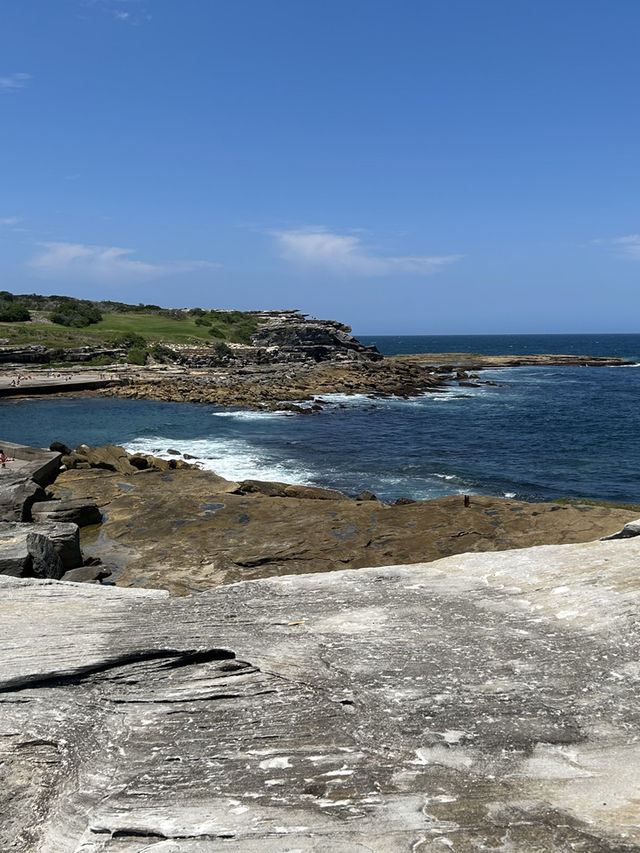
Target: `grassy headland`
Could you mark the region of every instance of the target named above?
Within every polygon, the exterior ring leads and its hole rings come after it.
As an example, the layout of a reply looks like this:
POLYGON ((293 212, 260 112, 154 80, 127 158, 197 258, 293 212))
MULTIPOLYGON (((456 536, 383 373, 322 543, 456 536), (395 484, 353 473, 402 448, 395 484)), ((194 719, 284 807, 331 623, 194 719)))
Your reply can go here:
POLYGON ((209 310, 199 308, 185 309, 166 309, 159 306, 80 300, 62 296, 18 295, 3 290, 0 294, 0 336, 10 345, 24 345, 37 344, 52 348, 65 348, 119 344, 125 337, 138 336, 138 345, 163 343, 206 346, 229 342, 249 344, 260 320, 250 312, 209 310))

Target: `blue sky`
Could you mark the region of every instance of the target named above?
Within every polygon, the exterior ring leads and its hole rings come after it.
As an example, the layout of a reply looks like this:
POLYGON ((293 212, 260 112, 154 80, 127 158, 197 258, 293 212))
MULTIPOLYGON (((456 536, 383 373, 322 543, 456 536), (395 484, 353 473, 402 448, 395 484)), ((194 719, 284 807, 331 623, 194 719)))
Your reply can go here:
POLYGON ((350 323, 358 333, 636 332, 640 257, 640 108, 640 4, 634 0, 312 0, 2 0, 0 20, 0 287, 18 292, 43 292, 174 305, 250 308, 292 307, 350 323))

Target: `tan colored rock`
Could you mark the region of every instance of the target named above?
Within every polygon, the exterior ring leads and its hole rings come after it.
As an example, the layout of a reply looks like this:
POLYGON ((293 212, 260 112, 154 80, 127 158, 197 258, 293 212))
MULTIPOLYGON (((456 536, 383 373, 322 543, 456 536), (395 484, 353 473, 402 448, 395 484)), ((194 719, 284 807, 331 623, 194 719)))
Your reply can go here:
POLYGON ((123 484, 122 476, 95 469, 88 471, 67 471, 60 476, 53 489, 80 499, 92 496, 107 513, 100 536, 96 541, 83 535, 83 550, 122 570, 116 578, 117 584, 155 586, 181 593, 236 581, 283 574, 334 571, 338 569, 423 561, 459 553, 586 541, 612 533, 637 517, 636 512, 601 506, 563 506, 555 504, 534 504, 474 495, 470 508, 464 508, 462 495, 389 507, 374 501, 358 502, 346 499, 314 500, 284 496, 278 483, 271 498, 263 493, 235 494, 240 484, 227 481, 208 471, 178 470, 165 472, 143 471, 123 484))

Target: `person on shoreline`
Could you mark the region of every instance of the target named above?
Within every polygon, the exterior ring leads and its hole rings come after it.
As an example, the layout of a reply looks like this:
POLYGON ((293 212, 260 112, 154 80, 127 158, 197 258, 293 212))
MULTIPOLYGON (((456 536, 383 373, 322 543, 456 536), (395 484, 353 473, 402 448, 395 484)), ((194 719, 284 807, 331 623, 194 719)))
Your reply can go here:
POLYGON ((0 448, 0 467, 5 469, 8 459, 4 452, 3 448, 0 448))

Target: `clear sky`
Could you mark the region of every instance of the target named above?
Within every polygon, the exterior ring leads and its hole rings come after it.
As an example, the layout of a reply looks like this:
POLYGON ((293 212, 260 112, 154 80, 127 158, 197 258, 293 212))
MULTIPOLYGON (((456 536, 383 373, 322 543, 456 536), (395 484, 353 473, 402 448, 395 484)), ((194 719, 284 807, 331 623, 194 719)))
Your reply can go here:
POLYGON ((168 305, 240 308, 293 308, 350 323, 358 333, 638 332, 638 286, 640 282, 640 2, 635 0, 2 0, 0 7, 0 287, 18 292, 56 293, 168 305))

